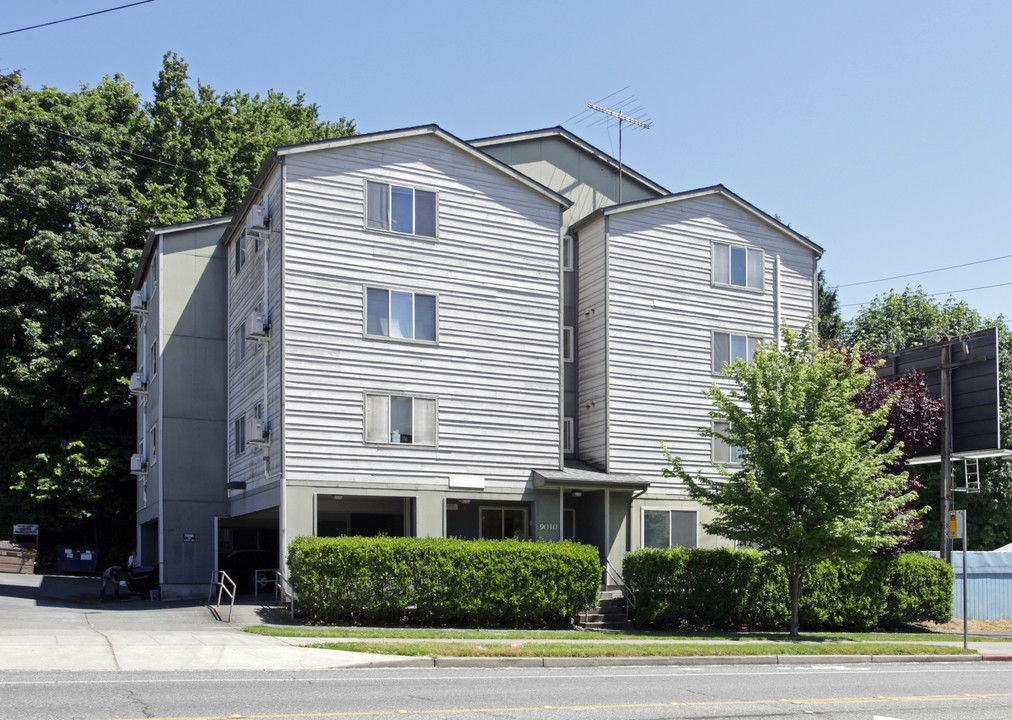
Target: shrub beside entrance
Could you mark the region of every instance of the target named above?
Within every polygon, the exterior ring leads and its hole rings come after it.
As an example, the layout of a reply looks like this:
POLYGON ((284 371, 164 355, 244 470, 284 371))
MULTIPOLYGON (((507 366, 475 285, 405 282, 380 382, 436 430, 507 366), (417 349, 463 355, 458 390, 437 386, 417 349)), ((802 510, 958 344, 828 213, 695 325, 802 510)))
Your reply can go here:
MULTIPOLYGON (((774 629, 787 627, 789 620, 787 575, 768 553, 752 550, 670 548, 637 550, 624 556, 624 577, 637 596, 634 622, 641 627, 670 628, 774 629)), ((803 576, 800 612, 801 625, 807 629, 838 629, 867 628, 923 621, 947 622, 951 618, 953 577, 951 568, 939 559, 913 553, 896 556, 874 557, 848 562, 820 562, 803 576)))
POLYGON ((568 542, 557 543, 415 538, 299 537, 289 546, 288 569, 300 609, 317 622, 393 623, 478 626, 563 626, 582 610, 594 605, 601 582, 601 567, 596 547, 568 542))

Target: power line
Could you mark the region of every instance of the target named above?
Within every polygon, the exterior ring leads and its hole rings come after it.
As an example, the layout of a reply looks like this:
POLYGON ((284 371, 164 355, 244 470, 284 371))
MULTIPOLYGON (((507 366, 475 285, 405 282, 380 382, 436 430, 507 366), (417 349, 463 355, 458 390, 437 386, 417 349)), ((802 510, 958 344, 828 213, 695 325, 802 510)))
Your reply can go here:
POLYGON ((245 188, 250 188, 254 186, 182 166, 152 157, 136 153, 96 140, 87 139, 70 133, 43 125, 39 122, 19 117, 15 117, 8 114, 8 118, 32 125, 52 133, 60 135, 83 142, 101 146, 113 151, 121 153, 140 159, 156 163, 204 177, 245 188))
POLYGON ((140 0, 140 1, 116 7, 85 14, 26 27, 14 30, 0 32, 0 36, 3 36, 54 25, 94 16, 136 6, 156 1, 154 0, 140 0))
MULTIPOLYGON (((951 295, 961 293, 1007 286, 1012 285, 1012 282, 1011 282, 968 288, 964 289, 933 293, 926 294, 929 297, 933 297, 943 295, 951 295)), ((839 307, 850 307, 864 305, 871 301, 865 302, 843 304, 839 307)))
POLYGON ((843 284, 835 286, 837 288, 843 288, 875 283, 927 274, 970 266, 1010 258, 1012 258, 1012 254, 992 258, 928 270, 904 274, 873 280, 869 280, 851 283, 843 284))

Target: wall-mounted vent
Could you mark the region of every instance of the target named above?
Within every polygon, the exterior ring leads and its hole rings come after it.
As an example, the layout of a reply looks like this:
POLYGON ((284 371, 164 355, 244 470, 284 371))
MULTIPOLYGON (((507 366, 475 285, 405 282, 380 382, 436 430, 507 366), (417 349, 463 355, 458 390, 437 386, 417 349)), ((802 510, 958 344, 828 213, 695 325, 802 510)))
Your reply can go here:
POLYGON ((255 342, 267 342, 269 339, 269 325, 266 321, 265 313, 257 311, 251 311, 247 317, 246 324, 247 334, 246 339, 255 342))
POLYGON ((130 470, 131 474, 143 475, 147 473, 147 464, 145 456, 140 454, 132 454, 130 461, 130 470))
POLYGON ((131 313, 137 315, 147 314, 147 305, 146 294, 144 290, 133 291, 131 295, 130 308, 131 313))
POLYGON ((262 239, 269 239, 270 235, 270 219, 268 215, 266 205, 262 203, 251 207, 246 217, 246 222, 245 231, 247 236, 262 239))
POLYGON ((137 371, 130 376, 130 392, 136 395, 147 395, 147 383, 143 372, 137 371))
POLYGON ((267 429, 264 420, 258 419, 248 419, 245 424, 246 430, 246 444, 257 447, 267 447, 269 444, 269 433, 267 429))

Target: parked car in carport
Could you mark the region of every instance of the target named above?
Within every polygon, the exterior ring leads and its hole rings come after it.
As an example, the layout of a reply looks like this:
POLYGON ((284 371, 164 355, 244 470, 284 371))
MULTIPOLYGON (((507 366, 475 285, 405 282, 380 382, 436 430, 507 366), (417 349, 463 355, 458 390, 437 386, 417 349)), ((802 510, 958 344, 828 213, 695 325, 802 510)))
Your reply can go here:
POLYGON ((226 572, 231 579, 235 582, 239 593, 253 593, 255 588, 255 575, 257 570, 267 570, 272 571, 278 569, 280 565, 278 552, 264 549, 252 549, 248 550, 235 550, 219 557, 219 570, 226 572))

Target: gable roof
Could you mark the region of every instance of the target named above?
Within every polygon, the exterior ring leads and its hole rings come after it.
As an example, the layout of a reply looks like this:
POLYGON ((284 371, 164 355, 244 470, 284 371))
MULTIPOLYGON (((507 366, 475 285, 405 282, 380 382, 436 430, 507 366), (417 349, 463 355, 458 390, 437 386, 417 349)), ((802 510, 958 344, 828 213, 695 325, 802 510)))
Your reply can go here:
POLYGON ((738 206, 764 223, 799 243, 819 256, 824 253, 824 249, 774 217, 766 213, 731 191, 721 184, 667 195, 662 197, 636 201, 609 206, 599 209, 574 224, 573 230, 577 230, 600 217, 693 199, 710 195, 720 195, 738 206))
MULTIPOLYGON (((507 175, 530 189, 547 197, 567 209, 572 204, 570 200, 471 145, 434 124, 412 127, 276 147, 272 149, 264 160, 247 193, 233 216, 237 223, 244 217, 272 171, 280 164, 283 157, 309 152, 315 152, 426 135, 433 135, 491 168, 507 175)), ((223 233, 221 242, 228 244, 240 228, 234 222, 223 233)))
POLYGON ((139 260, 132 287, 133 291, 139 290, 143 283, 143 279, 154 251, 155 239, 161 235, 225 224, 232 219, 230 215, 221 217, 202 219, 158 227, 151 228, 148 232, 142 254, 139 260))
MULTIPOLYGON (((476 139, 469 141, 471 145, 480 148, 484 147, 552 137, 556 137, 574 146, 584 153, 593 157, 604 164, 616 170, 620 167, 619 161, 560 126, 554 127, 476 139)), ((638 183, 652 192, 663 195, 670 194, 667 189, 622 163, 623 176, 638 183)))

